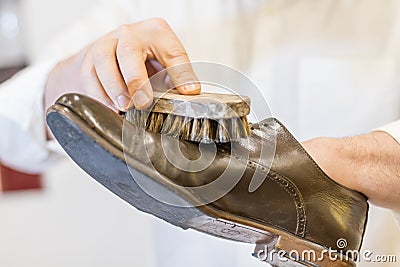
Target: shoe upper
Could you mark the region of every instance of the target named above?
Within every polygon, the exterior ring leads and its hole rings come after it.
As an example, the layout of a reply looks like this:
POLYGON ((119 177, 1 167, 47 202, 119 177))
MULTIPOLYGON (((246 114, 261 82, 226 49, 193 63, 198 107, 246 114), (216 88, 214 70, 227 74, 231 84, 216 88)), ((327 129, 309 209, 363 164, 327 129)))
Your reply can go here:
MULTIPOLYGON (((273 160, 271 166, 260 167, 256 170, 264 174, 266 178, 256 191, 251 193, 248 189, 254 171, 249 170, 239 183, 225 198, 225 206, 221 203, 224 198, 214 203, 224 208, 230 207, 232 212, 236 212, 271 225, 277 226, 301 237, 319 244, 339 251, 356 250, 360 248, 367 220, 368 206, 366 197, 360 193, 344 187, 337 183, 326 175, 301 145, 277 119, 266 119, 253 126, 249 143, 251 148, 262 148, 263 144, 272 142, 268 139, 276 137, 276 146, 273 160), (347 244, 346 248, 338 247, 338 240, 346 239, 347 244)), ((262 151, 258 149, 251 153, 249 161, 250 169, 259 164, 262 151)))
POLYGON ((152 169, 147 175, 155 179, 162 174, 173 185, 193 195, 199 202, 194 204, 212 206, 220 210, 272 227, 285 231, 328 248, 359 251, 367 219, 368 205, 366 197, 360 193, 341 186, 326 175, 290 133, 278 120, 270 118, 253 125, 251 137, 244 142, 213 145, 201 145, 197 143, 181 140, 142 130, 124 121, 121 116, 113 112, 101 104, 87 97, 74 94, 69 94, 60 98, 56 103, 72 110, 88 125, 106 140, 135 160, 133 163, 128 163, 131 167, 141 169, 143 164, 152 169), (338 239, 346 239, 347 248, 337 247, 338 239), (222 182, 217 182, 221 176, 225 177, 222 182), (199 160, 207 163, 204 167, 199 160))

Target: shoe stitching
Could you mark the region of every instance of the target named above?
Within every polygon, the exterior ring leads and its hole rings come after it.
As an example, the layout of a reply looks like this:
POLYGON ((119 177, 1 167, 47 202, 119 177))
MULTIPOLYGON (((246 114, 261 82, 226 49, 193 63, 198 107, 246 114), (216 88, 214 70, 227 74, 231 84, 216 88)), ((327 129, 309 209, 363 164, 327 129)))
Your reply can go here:
POLYGON ((300 191, 293 182, 288 179, 288 178, 273 171, 272 178, 272 180, 276 182, 282 186, 285 191, 289 193, 293 200, 294 200, 297 213, 297 220, 296 233, 294 234, 304 237, 306 232, 306 214, 305 203, 300 191))
MULTIPOLYGON (((269 179, 273 181, 279 185, 290 195, 294 202, 296 210, 296 215, 297 219, 296 228, 295 234, 302 237, 305 237, 306 231, 306 226, 307 222, 306 215, 305 202, 300 191, 294 183, 289 179, 285 176, 280 174, 275 171, 271 170, 267 172, 264 166, 256 162, 247 159, 247 166, 255 170, 258 168, 260 170, 265 174, 266 174, 269 179), (273 173, 271 176, 270 172, 273 173)), ((244 162, 245 160, 240 157, 236 155, 231 155, 236 159, 244 162)))

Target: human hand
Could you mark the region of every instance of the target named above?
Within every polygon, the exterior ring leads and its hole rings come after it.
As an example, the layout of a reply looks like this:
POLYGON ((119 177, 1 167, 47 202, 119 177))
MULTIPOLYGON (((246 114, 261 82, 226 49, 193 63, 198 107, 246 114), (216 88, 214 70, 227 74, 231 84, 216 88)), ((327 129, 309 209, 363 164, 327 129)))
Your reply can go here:
POLYGON ((344 186, 362 193, 368 197, 371 203, 400 212, 400 144, 395 141, 388 133, 377 131, 358 136, 343 138, 316 138, 301 143, 307 151, 314 159, 325 173, 335 181, 344 186))
POLYGON ((169 77, 180 93, 185 94, 200 94, 200 85, 194 72, 190 65, 188 56, 183 46, 167 23, 161 19, 150 19, 140 22, 122 26, 89 45, 71 57, 62 61, 53 68, 48 77, 45 92, 45 108, 53 104, 58 97, 69 92, 75 92, 89 95, 115 110, 125 110, 133 105, 136 109, 146 109, 152 104, 153 92, 150 83, 145 81, 153 74, 161 69, 179 65, 179 67, 167 69, 169 77))

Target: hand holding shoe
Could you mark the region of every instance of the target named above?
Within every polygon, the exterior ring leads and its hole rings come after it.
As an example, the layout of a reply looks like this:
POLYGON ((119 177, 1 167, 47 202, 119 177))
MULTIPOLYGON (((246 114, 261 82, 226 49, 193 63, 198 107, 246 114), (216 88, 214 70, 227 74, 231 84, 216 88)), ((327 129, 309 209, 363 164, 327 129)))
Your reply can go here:
POLYGON ((315 138, 302 143, 305 148, 311 155, 321 168, 333 179, 337 182, 349 188, 360 192, 367 196, 371 202, 377 205, 397 211, 400 211, 400 145, 387 133, 380 131, 377 131, 355 137, 339 138, 315 138))

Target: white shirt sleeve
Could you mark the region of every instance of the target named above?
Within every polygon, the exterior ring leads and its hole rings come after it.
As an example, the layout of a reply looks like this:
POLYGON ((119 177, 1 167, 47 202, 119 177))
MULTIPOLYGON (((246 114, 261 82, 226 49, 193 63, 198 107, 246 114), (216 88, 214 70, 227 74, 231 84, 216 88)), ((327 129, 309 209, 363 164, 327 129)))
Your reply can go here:
POLYGON ((46 127, 43 106, 43 92, 48 73, 56 63, 49 61, 36 66, 25 69, 11 79, 0 86, 0 123, 1 127, 0 150, 0 161, 9 166, 29 173, 39 172, 50 162, 53 157, 53 152, 47 149, 48 143, 46 137, 46 127))
POLYGON ((130 20, 120 9, 108 1, 99 6, 82 21, 78 22, 60 35, 48 48, 40 59, 36 59, 37 63, 25 69, 4 83, 0 85, 0 161, 13 168, 30 173, 40 173, 59 156, 61 150, 54 140, 47 141, 46 130, 45 113, 43 101, 44 97, 44 90, 48 74, 58 61, 75 53, 86 45, 115 28, 120 24, 130 20))
POLYGON ((400 144, 400 120, 393 122, 378 129, 376 130, 383 131, 389 134, 400 144))

